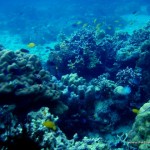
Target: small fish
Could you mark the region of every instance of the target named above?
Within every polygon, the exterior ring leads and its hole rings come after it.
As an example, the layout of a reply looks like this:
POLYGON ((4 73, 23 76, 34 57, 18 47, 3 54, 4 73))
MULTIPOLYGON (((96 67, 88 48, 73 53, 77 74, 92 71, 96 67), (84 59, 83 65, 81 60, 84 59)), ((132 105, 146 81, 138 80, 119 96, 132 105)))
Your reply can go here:
POLYGON ((120 24, 117 26, 121 26, 120 27, 124 25, 120 24))
POLYGON ((93 23, 95 24, 97 21, 97 19, 94 19, 93 23))
POLYGON ((139 109, 133 108, 132 111, 133 113, 138 114, 139 114, 139 109))
POLYGON ((129 25, 133 25, 135 22, 136 21, 131 21, 130 20, 129 25))
POLYGON ((116 31, 121 29, 118 27, 115 28, 116 31))
POLYGON ((77 28, 79 26, 75 23, 74 23, 71 25, 73 28, 77 28))
POLYGON ((20 51, 25 53, 29 53, 29 50, 25 49, 20 49, 20 51))
POLYGON ((82 24, 82 21, 79 21, 75 24, 80 25, 82 24))
POLYGON ((136 10, 132 12, 133 15, 137 14, 137 11, 136 10))
POLYGON ((44 48, 52 50, 52 48, 48 46, 47 46, 44 48))
POLYGON ((107 29, 110 30, 113 28, 110 26, 108 26, 107 29))
POLYGON ((58 66, 56 66, 55 69, 58 70, 58 66))
POLYGON ((32 48, 33 48, 37 45, 36 44, 32 42, 28 44, 27 47, 32 48))
POLYGON ((96 25, 96 30, 100 30, 101 24, 100 23, 96 25))
POLYGON ((83 24, 82 28, 83 27, 84 28, 88 26, 88 24, 87 23, 83 24))
POLYGON ((121 22, 118 20, 113 21, 116 23, 117 23, 121 22))
POLYGON ((78 21, 74 23, 71 25, 71 26, 75 28, 80 26, 82 23, 82 21, 78 21))

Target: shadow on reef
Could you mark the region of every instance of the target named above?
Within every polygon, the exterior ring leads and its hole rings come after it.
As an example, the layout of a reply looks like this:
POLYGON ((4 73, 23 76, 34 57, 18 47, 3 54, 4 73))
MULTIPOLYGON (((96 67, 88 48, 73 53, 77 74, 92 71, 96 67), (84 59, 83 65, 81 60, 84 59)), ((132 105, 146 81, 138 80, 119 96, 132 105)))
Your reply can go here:
POLYGON ((19 150, 23 149, 34 150, 39 150, 41 149, 35 141, 30 138, 29 138, 28 134, 24 129, 22 133, 22 134, 17 136, 11 137, 8 136, 8 140, 4 142, 1 141, 0 144, 1 145, 0 148, 4 148, 7 147, 7 150, 19 150))
POLYGON ((60 116, 60 118, 57 123, 61 130, 64 132, 68 139, 72 139, 75 134, 78 133, 78 139, 82 139, 82 138, 87 135, 85 134, 89 131, 92 131, 93 129, 93 127, 96 122, 94 124, 94 120, 92 124, 92 119, 91 119, 88 117, 86 112, 84 111, 77 113, 79 114, 74 114, 74 112, 69 111, 62 116, 60 116))
POLYGON ((113 120, 112 121, 115 109, 116 110, 115 106, 114 105, 114 109, 112 105, 112 108, 110 108, 112 112, 108 112, 104 113, 105 112, 100 112, 102 113, 100 117, 101 117, 101 120, 96 119, 92 114, 90 116, 90 113, 83 109, 81 110, 76 108, 76 110, 73 110, 71 106, 71 111, 70 109, 66 112, 63 115, 59 116, 59 121, 58 119, 57 124, 62 131, 64 132, 68 139, 72 139, 75 134, 77 133, 78 135, 78 139, 80 140, 85 136, 87 136, 87 133, 92 133, 99 134, 104 137, 109 134, 113 134, 114 130, 118 129, 120 126, 125 125, 133 124, 133 122, 135 118, 135 114, 132 114, 127 111, 118 110, 117 113, 121 115, 122 118, 124 118, 124 120, 119 120, 120 116, 114 116, 118 118, 115 123, 115 119, 113 120))

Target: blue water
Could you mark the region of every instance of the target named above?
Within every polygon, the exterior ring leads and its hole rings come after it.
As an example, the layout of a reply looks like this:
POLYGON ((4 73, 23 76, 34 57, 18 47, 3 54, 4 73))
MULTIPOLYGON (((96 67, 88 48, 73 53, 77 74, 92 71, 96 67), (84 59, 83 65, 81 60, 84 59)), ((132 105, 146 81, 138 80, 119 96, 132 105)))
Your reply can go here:
POLYGON ((31 1, 25 0, 27 1, 21 1, 11 1, 9 2, 5 1, 1 1, 0 12, 0 18, 1 20, 0 29, 4 31, 4 30, 8 31, 13 34, 18 34, 21 38, 24 43, 28 43, 28 41, 36 42, 38 44, 43 44, 47 43, 51 41, 55 41, 57 37, 56 35, 61 32, 68 34, 77 29, 77 28, 81 28, 85 25, 92 25, 96 26, 97 24, 101 24, 101 28, 104 28, 108 33, 112 34, 114 33, 113 29, 122 30, 127 28, 125 27, 131 24, 132 32, 134 27, 139 25, 141 27, 144 23, 148 21, 147 17, 150 13, 150 7, 147 1, 138 0, 134 1, 124 0, 111 1, 107 0, 103 1, 104 0, 88 0, 84 1, 80 0, 73 1, 69 0, 56 0, 58 1, 50 0, 52 1, 46 0, 31 1), (138 24, 136 22, 142 15, 144 16, 138 24), (125 18, 122 16, 126 16, 125 18), (80 24, 76 24, 80 22, 80 24), (129 19, 126 18, 129 17, 129 19))

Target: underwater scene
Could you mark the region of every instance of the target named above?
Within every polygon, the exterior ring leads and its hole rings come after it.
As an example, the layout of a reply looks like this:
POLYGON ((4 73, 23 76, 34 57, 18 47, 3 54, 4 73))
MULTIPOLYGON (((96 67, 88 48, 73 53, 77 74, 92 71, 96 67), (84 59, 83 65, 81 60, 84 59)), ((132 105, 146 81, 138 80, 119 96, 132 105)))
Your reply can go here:
POLYGON ((0 0, 0 150, 21 150, 25 149, 30 150, 150 150, 150 0, 144 0, 73 0, 18 0, 8 1, 0 0))

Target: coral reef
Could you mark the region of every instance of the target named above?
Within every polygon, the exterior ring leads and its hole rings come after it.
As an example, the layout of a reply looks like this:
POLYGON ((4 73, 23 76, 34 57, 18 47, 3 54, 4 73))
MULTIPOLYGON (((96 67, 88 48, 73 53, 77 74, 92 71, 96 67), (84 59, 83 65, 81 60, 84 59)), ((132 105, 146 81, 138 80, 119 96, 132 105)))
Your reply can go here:
POLYGON ((27 54, 30 53, 24 49, 15 52, 7 50, 0 46, 0 111, 0 137, 1 143, 6 143, 11 138, 15 142, 14 138, 24 136, 24 131, 29 139, 41 149, 50 149, 58 150, 64 149, 68 150, 85 149, 107 149, 111 148, 134 149, 139 148, 140 150, 149 149, 149 144, 145 144, 148 142, 150 133, 149 128, 150 124, 149 115, 150 117, 149 102, 145 103, 150 96, 150 71, 149 67, 150 47, 150 25, 149 22, 145 28, 136 31, 131 35, 123 32, 110 35, 103 31, 96 31, 91 27, 83 28, 77 31, 69 37, 62 36, 60 41, 55 45, 54 49, 50 49, 49 59, 45 65, 45 70, 36 55, 27 54), (128 133, 123 131, 116 133, 116 129, 121 126, 126 126, 133 123, 135 117, 136 119, 131 133, 128 133), (117 138, 116 142, 106 142, 102 139, 109 135, 117 138), (103 138, 96 138, 99 137, 103 136, 103 138), (53 117, 57 115, 60 117, 53 117), (24 116, 28 113, 27 117, 24 116), (41 109, 37 111, 40 107, 41 109))

